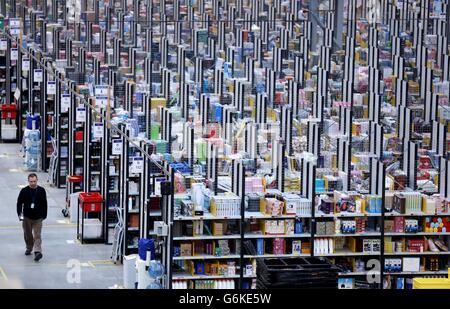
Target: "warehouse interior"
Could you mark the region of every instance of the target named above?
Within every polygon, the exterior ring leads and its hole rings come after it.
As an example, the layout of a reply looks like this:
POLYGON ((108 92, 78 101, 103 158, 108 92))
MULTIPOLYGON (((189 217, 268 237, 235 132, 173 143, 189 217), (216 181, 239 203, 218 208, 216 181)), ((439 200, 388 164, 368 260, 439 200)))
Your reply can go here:
POLYGON ((0 207, 0 288, 53 289, 245 289, 318 288, 327 289, 398 289, 450 288, 450 165, 449 161, 450 77, 450 3, 446 0, 104 0, 7 0, 0 2, 0 193, 4 200, 0 207))

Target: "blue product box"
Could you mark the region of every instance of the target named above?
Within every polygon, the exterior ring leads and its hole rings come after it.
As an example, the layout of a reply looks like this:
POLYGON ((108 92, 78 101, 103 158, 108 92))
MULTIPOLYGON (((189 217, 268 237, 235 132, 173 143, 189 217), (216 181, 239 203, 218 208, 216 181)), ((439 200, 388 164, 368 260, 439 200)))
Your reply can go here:
POLYGON ((338 289, 353 289, 354 287, 354 282, 353 278, 339 278, 338 281, 338 289))
POLYGON ((404 282, 404 278, 397 278, 396 283, 396 289, 404 289, 405 287, 404 282))
POLYGON ((256 243, 257 245, 257 255, 264 255, 264 240, 262 239, 257 239, 256 243))
POLYGON ((224 77, 231 78, 232 76, 232 64, 228 63, 230 62, 225 62, 224 64, 224 68, 223 73, 224 71, 224 77))
POLYGON ((203 93, 209 93, 209 83, 208 79, 204 79, 203 82, 203 93))
POLYGON ((216 122, 220 122, 221 124, 222 120, 222 105, 221 105, 218 103, 215 104, 214 114, 214 118, 216 122))
POLYGON ((198 262, 196 265, 196 274, 199 275, 203 275, 205 274, 204 270, 205 272, 204 262, 198 262))
POLYGON ((381 213, 382 211, 382 198, 380 197, 378 197, 376 201, 376 211, 377 213, 381 213))
POLYGON ((298 220, 297 222, 296 220, 295 227, 295 234, 299 234, 303 233, 303 229, 302 222, 298 220))
POLYGON ((413 289, 413 278, 406 278, 405 281, 405 289, 413 289))
POLYGON ((315 181, 316 191, 317 193, 324 192, 325 192, 325 180, 321 179, 316 179, 315 181))

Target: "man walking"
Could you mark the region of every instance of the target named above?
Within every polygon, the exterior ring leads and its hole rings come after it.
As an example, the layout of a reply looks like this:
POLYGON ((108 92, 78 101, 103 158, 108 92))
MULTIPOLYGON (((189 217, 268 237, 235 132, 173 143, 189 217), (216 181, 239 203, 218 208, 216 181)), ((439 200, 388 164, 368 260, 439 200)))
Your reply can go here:
POLYGON ((43 257, 41 245, 42 241, 41 239, 42 223, 47 217, 47 198, 45 189, 37 185, 38 179, 36 173, 31 173, 28 177, 29 186, 22 189, 19 194, 17 202, 17 213, 22 223, 26 248, 25 255, 31 255, 33 250, 35 255, 34 261, 38 261, 43 257))

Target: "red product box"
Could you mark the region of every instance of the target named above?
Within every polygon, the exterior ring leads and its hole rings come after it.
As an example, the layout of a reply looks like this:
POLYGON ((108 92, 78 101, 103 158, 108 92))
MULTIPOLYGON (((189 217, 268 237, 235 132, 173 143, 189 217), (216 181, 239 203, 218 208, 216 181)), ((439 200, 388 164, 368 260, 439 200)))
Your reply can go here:
POLYGON ((409 240, 407 243, 408 251, 411 252, 424 252, 425 250, 425 244, 423 240, 418 239, 416 240, 409 240))
POLYGON ((249 35, 249 31, 247 30, 243 30, 242 33, 242 38, 244 42, 248 42, 249 35))
POLYGON ((285 252, 285 244, 284 239, 280 238, 275 238, 273 241, 273 254, 284 254, 285 252))
POLYGON ((404 231, 404 218, 402 217, 395 217, 394 220, 394 232, 403 233, 404 231))
POLYGON ((100 212, 102 208, 103 197, 102 197, 100 193, 96 192, 81 192, 79 196, 79 202, 81 205, 84 212, 100 212))
POLYGON ((275 94, 275 98, 274 103, 278 104, 279 105, 284 103, 284 92, 278 91, 276 91, 275 94))
POLYGON ((161 208, 161 201, 160 197, 151 197, 148 203, 149 210, 160 210, 161 208))
POLYGON ((16 104, 1 104, 0 107, 2 111, 2 119, 15 119, 17 114, 16 112, 17 110, 16 104))
POLYGON ((77 131, 75 134, 75 140, 78 141, 82 141, 84 137, 84 135, 82 131, 77 131))

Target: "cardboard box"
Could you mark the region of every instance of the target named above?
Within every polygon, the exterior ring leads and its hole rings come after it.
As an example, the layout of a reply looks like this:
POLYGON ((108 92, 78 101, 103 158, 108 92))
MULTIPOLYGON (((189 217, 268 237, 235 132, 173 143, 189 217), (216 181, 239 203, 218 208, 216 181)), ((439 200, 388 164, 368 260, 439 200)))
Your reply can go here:
POLYGON ((183 256, 192 256, 192 244, 190 243, 181 243, 180 246, 180 255, 183 256))
POLYGON ((129 227, 139 227, 139 215, 137 214, 130 214, 129 217, 129 227))
POLYGON ((273 240, 273 254, 284 254, 285 252, 285 239, 281 238, 276 238, 274 239, 273 240))
POLYGON ((385 220, 384 225, 385 229, 385 233, 393 232, 394 230, 394 220, 385 220))
POLYGON ((295 231, 295 221, 293 220, 286 220, 285 223, 285 234, 288 235, 293 235, 295 231))
POLYGON ((266 203, 266 207, 265 209, 267 214, 274 216, 279 216, 283 214, 284 207, 284 203, 274 198, 267 198, 265 199, 266 203))
POLYGON ((394 220, 394 232, 404 233, 404 217, 395 217, 394 220))
POLYGON ((310 254, 311 252, 311 247, 309 242, 302 242, 301 245, 301 250, 302 254, 310 254))
MULTIPOLYGON (((326 232, 326 222, 317 222, 316 225, 316 234, 319 235, 324 235, 328 234, 326 232)), ((333 233, 331 234, 334 234, 334 230, 333 233)))
POLYGON ((285 221, 283 220, 267 220, 262 223, 263 224, 262 228, 265 235, 284 235, 285 233, 285 221))
POLYGON ((297 205, 296 201, 292 200, 285 200, 286 205, 285 209, 285 213, 288 215, 295 215, 296 213, 297 205))
POLYGON ((213 222, 213 235, 218 236, 223 235, 225 231, 225 227, 224 223, 220 222, 213 222))
POLYGON ((328 235, 333 235, 335 231, 335 222, 333 221, 327 221, 326 224, 326 229, 325 234, 328 235))
POLYGON ((194 235, 203 235, 203 221, 193 221, 193 231, 194 235))
POLYGON ((164 98, 151 98, 151 106, 152 108, 161 107, 165 107, 166 105, 166 99, 164 98))
POLYGON ((420 257, 404 257, 403 260, 403 271, 406 272, 419 272, 420 270, 420 257))

